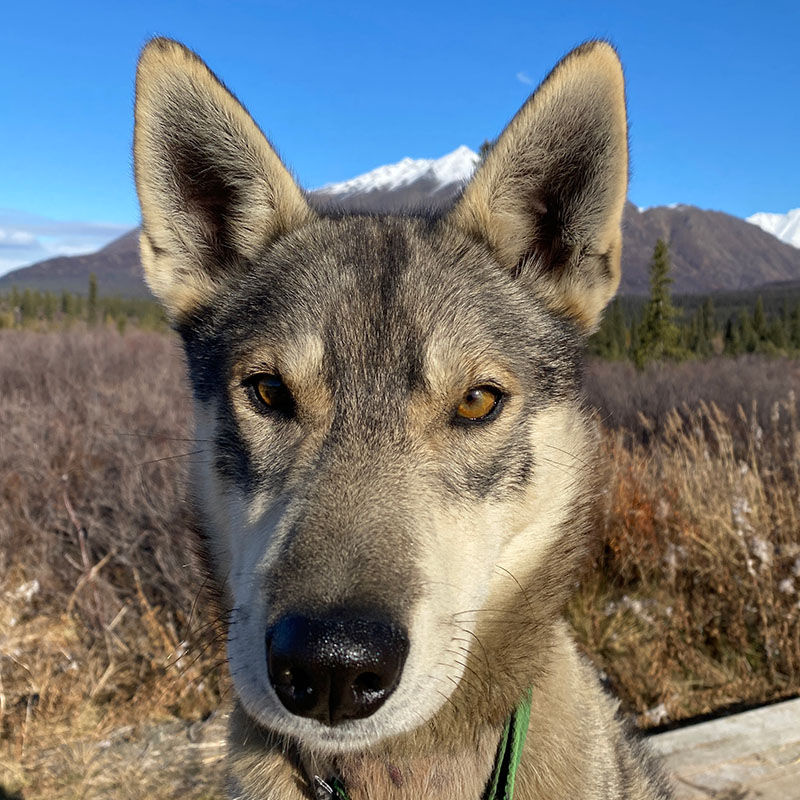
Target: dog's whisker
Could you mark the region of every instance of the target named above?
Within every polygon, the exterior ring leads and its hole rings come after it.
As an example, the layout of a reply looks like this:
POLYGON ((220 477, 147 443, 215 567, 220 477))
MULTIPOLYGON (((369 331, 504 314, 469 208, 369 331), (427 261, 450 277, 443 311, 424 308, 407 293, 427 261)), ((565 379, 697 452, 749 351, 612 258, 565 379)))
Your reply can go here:
POLYGON ((543 446, 557 451, 580 463, 583 467, 592 468, 592 463, 587 462, 576 454, 545 441, 543 446))
POLYGON ((490 674, 491 670, 489 658, 485 647, 476 633, 467 629, 460 627, 459 629, 463 632, 473 637, 481 651, 486 668, 487 674, 490 674))
MULTIPOLYGON (((133 466, 141 467, 158 463, 181 459, 196 455, 203 454, 207 451, 201 450, 196 450, 185 453, 175 454, 148 460, 137 463, 133 466)), ((199 461, 195 463, 205 463, 200 461, 199 461)))
POLYGON ((484 688, 488 687, 488 682, 486 677, 477 672, 474 668, 470 666, 468 662, 469 656, 469 652, 461 648, 457 651, 448 648, 445 652, 454 656, 454 663, 473 676, 477 680, 479 685, 484 688), (459 657, 463 655, 465 657, 463 661, 459 657))
MULTIPOLYGON (((160 441, 169 441, 182 442, 194 444, 205 443, 209 443, 213 440, 193 437, 184 437, 172 436, 160 433, 154 433, 131 431, 109 430, 110 434, 122 437, 145 438, 160 441)), ((100 428, 109 427, 101 424, 96 427, 100 428)))
POLYGON ((514 583, 515 583, 523 597, 532 615, 534 614, 534 610, 532 602, 527 592, 513 573, 504 567, 498 564, 495 564, 495 569, 500 571, 510 577, 514 583))

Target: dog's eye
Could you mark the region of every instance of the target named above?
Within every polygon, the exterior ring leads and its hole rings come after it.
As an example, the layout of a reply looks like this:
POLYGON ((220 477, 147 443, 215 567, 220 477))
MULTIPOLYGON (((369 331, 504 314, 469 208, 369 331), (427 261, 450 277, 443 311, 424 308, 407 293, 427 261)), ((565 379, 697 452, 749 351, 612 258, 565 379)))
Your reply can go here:
POLYGON ((487 421, 494 418, 500 410, 502 394, 499 390, 491 386, 481 386, 473 388, 466 392, 456 410, 457 421, 468 422, 478 422, 487 421))
POLYGON ((293 397, 279 375, 271 374, 261 374, 252 377, 247 382, 251 388, 256 400, 262 408, 283 413, 290 416, 294 408, 293 397))

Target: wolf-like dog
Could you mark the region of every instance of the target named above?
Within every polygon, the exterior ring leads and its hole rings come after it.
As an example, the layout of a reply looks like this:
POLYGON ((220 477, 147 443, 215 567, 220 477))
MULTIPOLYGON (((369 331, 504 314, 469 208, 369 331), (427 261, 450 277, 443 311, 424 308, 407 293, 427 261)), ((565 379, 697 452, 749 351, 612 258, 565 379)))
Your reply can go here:
POLYGON ((142 213, 141 254, 148 281, 183 340, 195 404, 196 436, 207 452, 192 477, 206 561, 227 620, 228 658, 237 700, 230 727, 230 794, 238 799, 302 800, 342 786, 352 800, 478 800, 486 795, 506 722, 523 697, 530 698, 530 723, 512 784, 515 800, 640 800, 670 797, 667 782, 643 744, 626 733, 617 707, 571 639, 561 613, 592 553, 597 505, 605 483, 595 423, 581 401, 581 350, 620 282, 621 218, 629 178, 623 73, 615 50, 605 42, 587 42, 564 58, 513 118, 450 208, 436 213, 355 214, 315 209, 242 105, 192 52, 172 40, 156 39, 141 54, 136 87, 135 172, 142 213))

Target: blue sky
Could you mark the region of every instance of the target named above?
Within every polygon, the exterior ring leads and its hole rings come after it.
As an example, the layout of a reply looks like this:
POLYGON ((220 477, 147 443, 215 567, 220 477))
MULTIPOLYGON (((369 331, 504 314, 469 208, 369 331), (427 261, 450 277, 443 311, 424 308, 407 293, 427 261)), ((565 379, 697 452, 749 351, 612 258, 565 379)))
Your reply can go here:
POLYGON ((604 37, 616 44, 626 68, 632 153, 631 199, 640 206, 683 202, 745 216, 760 210, 783 212, 800 205, 800 4, 672 1, 664 3, 558 0, 548 3, 456 2, 350 3, 231 0, 226 2, 18 2, 5 4, 0 22, 0 210, 0 250, 21 244, 26 235, 46 250, 60 247, 69 231, 38 235, 53 222, 80 221, 84 233, 98 222, 100 239, 137 223, 138 213, 131 173, 132 99, 137 52, 152 35, 169 35, 193 47, 242 99, 306 188, 345 179, 403 157, 439 157, 465 143, 474 149, 501 129, 532 89, 566 51, 587 38, 604 37), (11 230, 9 219, 35 218, 40 222, 11 230))

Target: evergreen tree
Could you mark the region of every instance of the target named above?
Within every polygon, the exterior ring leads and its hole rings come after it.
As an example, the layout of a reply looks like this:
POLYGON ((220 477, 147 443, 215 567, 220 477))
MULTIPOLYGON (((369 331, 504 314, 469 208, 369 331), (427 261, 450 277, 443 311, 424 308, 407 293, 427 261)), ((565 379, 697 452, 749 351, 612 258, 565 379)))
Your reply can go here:
POLYGON ((670 273, 670 264, 667 244, 660 238, 656 243, 650 265, 650 295, 639 330, 639 352, 635 359, 638 365, 642 366, 650 361, 668 358, 676 358, 681 355, 679 344, 680 332, 675 321, 679 313, 672 303, 670 287, 672 280, 670 273))
POLYGON ((713 302, 711 297, 707 297, 702 306, 702 315, 704 331, 704 336, 710 344, 718 333, 716 321, 716 317, 713 302))
POLYGON ((760 341, 755 329, 751 318, 746 310, 741 310, 739 316, 739 334, 743 351, 751 353, 756 352, 759 348, 760 341))
POLYGON ((630 347, 629 352, 631 357, 634 361, 639 366, 636 359, 637 355, 641 350, 641 344, 639 334, 639 327, 636 318, 634 317, 631 322, 630 335, 630 347))
POLYGON ((56 311, 58 305, 56 297, 52 292, 48 291, 44 294, 43 303, 43 309, 45 318, 50 322, 54 319, 56 311))
POLYGON ((742 346, 739 328, 735 323, 733 318, 729 317, 726 324, 723 340, 724 342, 724 352, 728 355, 734 356, 739 355, 742 351, 742 346))
POLYGON ((614 358, 624 358, 627 351, 627 341, 628 333, 620 300, 616 298, 613 305, 612 316, 612 348, 614 352, 614 358))
POLYGON ((708 331, 704 309, 701 307, 692 317, 688 347, 689 350, 702 358, 708 357, 712 351, 711 342, 708 331))
POLYGON ((96 324, 98 308, 97 309, 98 292, 96 275, 92 272, 89 277, 88 299, 87 308, 87 320, 90 325, 96 324))
POLYGON ((800 350, 800 304, 795 306, 795 307, 790 316, 789 325, 789 338, 791 347, 800 350))
POLYGON ((767 324, 764 309, 762 296, 760 294, 757 298, 753 314, 752 325, 754 331, 759 340, 767 339, 767 324))
POLYGON ((30 320, 35 318, 37 310, 35 304, 35 300, 33 292, 29 289, 25 289, 21 296, 19 304, 22 321, 30 320))
POLYGON ((679 339, 682 347, 691 352, 696 352, 696 348, 698 343, 698 312, 696 312, 690 317, 688 325, 679 328, 679 339))
POLYGON ((785 350, 787 345, 786 329, 783 321, 780 317, 776 317, 770 324, 767 331, 767 340, 775 346, 779 350, 785 350))

